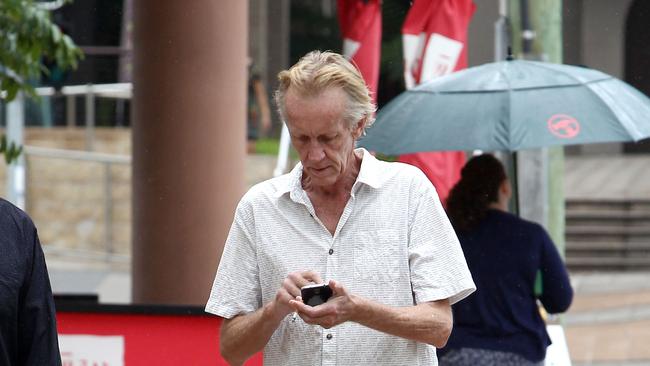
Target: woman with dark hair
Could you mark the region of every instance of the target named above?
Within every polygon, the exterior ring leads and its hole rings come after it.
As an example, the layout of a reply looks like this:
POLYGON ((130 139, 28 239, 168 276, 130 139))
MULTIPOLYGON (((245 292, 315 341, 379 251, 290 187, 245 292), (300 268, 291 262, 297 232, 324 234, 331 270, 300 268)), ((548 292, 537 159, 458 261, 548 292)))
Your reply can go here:
POLYGON ((573 294, 566 269, 552 241, 544 229, 538 224, 524 220, 507 212, 508 204, 512 191, 503 166, 494 156, 486 154, 472 158, 462 170, 460 181, 452 188, 447 204, 448 214, 458 236, 477 289, 475 293, 453 307, 454 327, 446 347, 439 351, 440 365, 543 365, 547 347, 551 342, 538 307, 537 299, 548 313, 557 313, 566 311, 571 303, 573 294), (541 293, 535 293, 535 283, 539 272, 541 276, 541 293))

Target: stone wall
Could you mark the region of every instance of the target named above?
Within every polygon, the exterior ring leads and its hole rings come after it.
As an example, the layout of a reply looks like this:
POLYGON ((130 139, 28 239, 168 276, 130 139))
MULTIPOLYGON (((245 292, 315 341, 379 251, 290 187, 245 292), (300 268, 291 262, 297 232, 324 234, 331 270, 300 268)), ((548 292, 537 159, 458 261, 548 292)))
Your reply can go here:
MULTIPOLYGON (((33 219, 38 228, 41 242, 52 249, 75 250, 104 253, 111 247, 114 254, 130 255, 131 239, 131 164, 114 164, 109 167, 104 163, 35 156, 26 154, 27 175, 26 210, 33 219), (110 205, 105 202, 106 192, 110 192, 110 205), (110 179, 110 186, 105 185, 107 175, 110 179), (106 222, 110 222, 110 231, 106 231, 106 222), (106 210, 110 206, 112 210, 106 210)), ((25 145, 83 151, 86 146, 86 131, 82 128, 26 128, 25 133, 25 145)), ((125 156, 131 156, 131 136, 130 129, 109 128, 103 129, 99 128, 95 130, 94 151, 125 156)), ((275 156, 249 155, 247 159, 246 176, 248 187, 270 177, 276 162, 275 156)), ((0 163, 0 195, 4 195, 6 184, 6 165, 0 163)))
MULTIPOLYGON (((71 249, 93 252, 104 252, 111 247, 114 253, 127 255, 130 251, 131 221, 131 170, 129 164, 116 164, 36 156, 26 154, 26 210, 33 219, 38 229, 42 245, 66 250, 71 249), (110 231, 106 231, 106 222, 110 223, 110 231), (110 202, 106 202, 106 197, 110 197, 110 202), (112 212, 106 209, 112 206, 112 212)), ((82 128, 26 128, 25 133, 25 145, 61 149, 83 151, 87 145, 86 131, 82 128)), ((94 134, 94 151, 98 152, 130 156, 131 152, 130 130, 115 128, 106 129, 98 128, 94 134)), ((6 164, 0 164, 0 190, 6 192, 6 164)))
POLYGON ((102 252, 112 245, 115 253, 126 254, 130 253, 131 209, 131 187, 130 180, 131 174, 130 165, 109 165, 102 163, 82 161, 75 161, 37 157, 29 157, 28 161, 26 211, 31 215, 38 226, 42 242, 60 248, 70 248, 102 252), (111 231, 106 232, 107 225, 111 231))

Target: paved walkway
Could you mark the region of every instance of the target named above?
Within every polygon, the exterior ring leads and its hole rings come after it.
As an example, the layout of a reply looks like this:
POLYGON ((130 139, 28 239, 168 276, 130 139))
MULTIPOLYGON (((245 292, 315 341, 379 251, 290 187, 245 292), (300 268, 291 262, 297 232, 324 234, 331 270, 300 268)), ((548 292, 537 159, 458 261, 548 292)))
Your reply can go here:
POLYGON ((114 263, 107 263, 100 260, 92 260, 84 258, 67 257, 49 254, 46 250, 47 264, 53 291, 59 294, 98 294, 100 303, 123 304, 131 303, 131 283, 130 264, 126 262, 114 263))
POLYGON ((565 331, 573 365, 650 365, 650 273, 644 273, 572 274, 572 280, 576 294, 574 301, 569 311, 564 317, 565 331))

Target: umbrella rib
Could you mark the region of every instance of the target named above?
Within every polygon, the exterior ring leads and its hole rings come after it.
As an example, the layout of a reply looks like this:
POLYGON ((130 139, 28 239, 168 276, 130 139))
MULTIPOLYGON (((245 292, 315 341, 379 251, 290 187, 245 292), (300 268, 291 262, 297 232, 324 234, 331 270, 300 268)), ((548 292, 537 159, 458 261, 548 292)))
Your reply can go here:
POLYGON ((614 79, 613 77, 607 77, 600 79, 592 80, 585 82, 578 82, 574 84, 553 85, 549 86, 542 86, 524 87, 508 89, 479 90, 470 90, 448 91, 417 90, 409 90, 408 93, 436 94, 465 94, 488 93, 496 93, 503 92, 511 90, 518 91, 538 90, 547 89, 557 89, 571 87, 582 86, 597 83, 614 79))
MULTIPOLYGON (((408 92, 413 93, 440 94, 462 94, 482 92, 486 93, 501 92, 508 90, 522 91, 533 90, 552 89, 586 85, 614 79, 615 78, 610 75, 602 73, 602 77, 587 81, 582 81, 569 73, 565 72, 562 74, 576 83, 574 84, 553 85, 543 86, 537 86, 512 88, 509 81, 503 71, 499 69, 498 73, 503 75, 508 85, 506 89, 476 90, 445 91, 433 90, 428 90, 421 88, 412 89, 408 92)), ((539 62, 528 62, 529 65, 535 67, 557 73, 558 71, 539 62)), ((597 70, 588 69, 594 71, 601 73, 597 70)))
MULTIPOLYGON (((618 120, 621 124, 623 128, 629 135, 633 141, 638 141, 637 136, 642 134, 634 124, 629 124, 628 121, 632 119, 626 111, 622 111, 623 116, 619 116, 614 112, 613 107, 610 103, 605 102, 604 105, 607 109, 613 116, 615 120, 618 120)), ((590 91, 589 92, 595 95, 602 100, 605 101, 605 97, 612 99, 609 95, 600 95, 590 88, 586 88, 590 91)))
MULTIPOLYGON (((602 104, 610 114, 614 120, 616 120, 621 121, 621 120, 612 108, 612 106, 607 103, 602 103, 602 104)), ((599 100, 603 101, 603 97, 599 94, 594 91, 591 87, 586 84, 585 85, 587 91, 599 100)), ((608 81, 615 78, 610 78, 612 79, 605 79, 596 81, 598 82, 588 83, 591 84, 597 85, 599 82, 608 81)), ((623 123, 624 130, 629 134, 631 134, 626 125, 624 124, 623 123)))
MULTIPOLYGON (((572 74, 565 72, 563 75, 575 81, 579 85, 585 85, 589 84, 609 80, 614 78, 610 75, 604 74, 601 78, 587 81, 585 82, 581 81, 572 74)), ((536 67, 553 72, 557 72, 558 71, 538 62, 530 62, 530 65, 536 67)), ((587 68, 588 70, 599 71, 591 69, 587 68)), ((574 86, 572 85, 561 85, 564 86, 574 86)), ((569 66, 568 64, 563 66, 569 66)))

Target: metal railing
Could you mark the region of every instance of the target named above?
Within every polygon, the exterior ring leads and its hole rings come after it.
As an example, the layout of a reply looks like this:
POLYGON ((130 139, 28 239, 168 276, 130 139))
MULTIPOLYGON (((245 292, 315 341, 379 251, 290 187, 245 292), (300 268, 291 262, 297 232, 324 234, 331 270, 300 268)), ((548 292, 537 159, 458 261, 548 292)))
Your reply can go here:
MULTIPOLYGON (((124 101, 131 99, 133 87, 131 83, 116 83, 92 85, 94 84, 64 86, 59 92, 52 87, 42 87, 36 88, 36 94, 42 97, 64 96, 66 100, 66 122, 69 127, 76 126, 76 98, 81 95, 85 96, 85 151, 93 151, 95 144, 95 97, 113 98, 124 101)), ((25 98, 20 92, 15 99, 2 108, 4 115, 6 112, 6 134, 9 141, 20 145, 24 144, 23 133, 25 122, 25 98)), ((18 163, 8 167, 6 197, 20 207, 24 207, 24 164, 23 159, 19 158, 18 163)), ((2 92, 0 98, 3 98, 6 93, 2 92)))
POLYGON ((133 87, 131 83, 115 83, 113 84, 97 84, 75 85, 65 86, 58 92, 52 87, 42 87, 36 88, 36 94, 42 97, 64 96, 66 99, 65 115, 66 125, 72 127, 76 125, 76 99, 80 96, 84 96, 85 110, 86 146, 86 151, 93 151, 95 143, 95 123, 96 119, 95 100, 98 97, 108 98, 122 100, 131 100, 133 87))
MULTIPOLYGON (((34 157, 49 159, 72 161, 80 161, 100 164, 103 166, 102 189, 103 221, 103 251, 83 249, 69 250, 71 249, 58 249, 51 245, 48 245, 50 252, 56 252, 79 257, 90 258, 101 258, 113 262, 117 261, 122 262, 127 261, 129 256, 117 253, 114 246, 113 229, 114 206, 113 199, 113 182, 111 168, 118 165, 127 166, 131 166, 131 157, 126 155, 120 155, 73 150, 68 150, 38 147, 32 146, 24 146, 25 159, 28 163, 26 165, 26 170, 29 171, 29 160, 34 157)), ((26 206, 30 206, 30 202, 29 193, 26 197, 26 206)), ((29 192, 27 185, 25 192, 29 192)), ((29 184, 26 179, 26 184, 29 184)))

